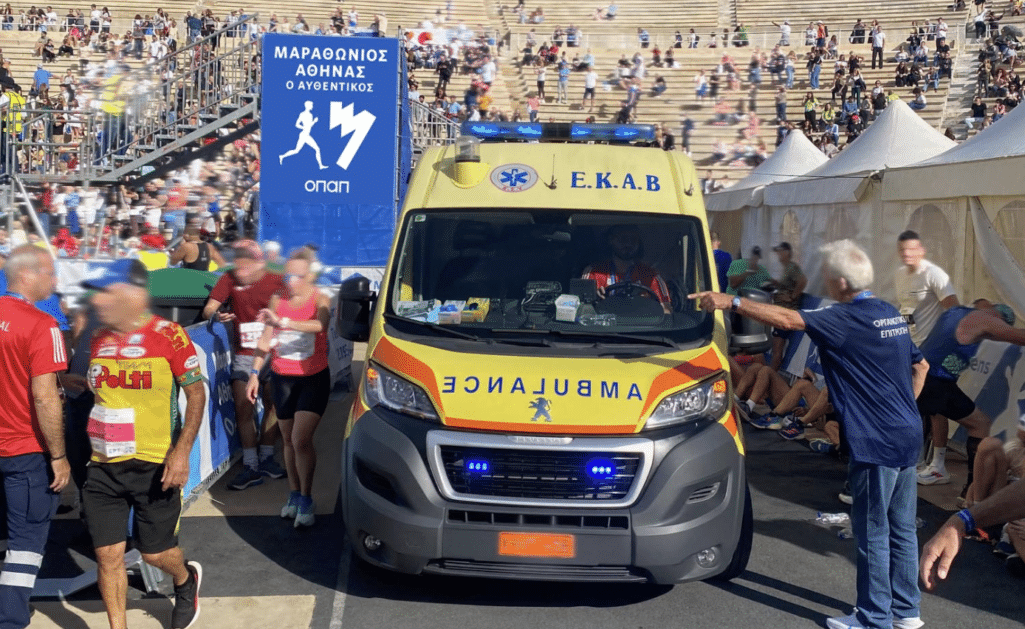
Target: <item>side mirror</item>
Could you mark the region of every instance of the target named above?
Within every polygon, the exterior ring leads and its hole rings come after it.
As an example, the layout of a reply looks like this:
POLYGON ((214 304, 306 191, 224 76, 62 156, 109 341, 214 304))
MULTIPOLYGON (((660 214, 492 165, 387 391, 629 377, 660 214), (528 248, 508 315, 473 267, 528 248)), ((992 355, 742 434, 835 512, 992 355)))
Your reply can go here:
POLYGON ((370 290, 370 280, 364 277, 358 276, 342 281, 338 296, 338 303, 337 328, 339 336, 353 342, 364 342, 369 339, 370 331, 370 318, 377 296, 376 292, 370 290))
MULTIPOLYGON (((770 351, 772 344, 771 336, 772 327, 734 313, 730 316, 732 332, 730 339, 730 349, 742 352, 749 354, 758 354, 770 351)), ((741 289, 739 293, 741 297, 763 303, 771 303, 770 296, 767 292, 755 289, 741 289)))

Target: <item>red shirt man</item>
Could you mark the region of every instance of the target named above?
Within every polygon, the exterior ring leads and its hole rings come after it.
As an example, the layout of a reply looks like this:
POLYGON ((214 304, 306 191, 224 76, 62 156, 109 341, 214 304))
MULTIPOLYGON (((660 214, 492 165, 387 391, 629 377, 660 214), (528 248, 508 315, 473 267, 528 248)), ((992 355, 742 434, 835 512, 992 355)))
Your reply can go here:
POLYGON ((50 519, 59 502, 59 494, 70 478, 70 468, 66 456, 59 389, 56 373, 66 369, 67 359, 61 332, 54 318, 38 309, 32 304, 51 295, 56 284, 53 261, 47 252, 32 245, 25 245, 13 251, 3 271, 6 275, 8 292, 0 297, 0 440, 0 475, 4 480, 6 504, 8 530, 7 555, 0 578, 0 626, 26 627, 30 620, 29 601, 42 560, 48 535, 50 519))
POLYGON ((4 391, 4 403, 0 405, 0 456, 6 457, 46 452, 47 448, 38 422, 30 384, 32 377, 64 371, 67 367, 67 357, 61 332, 55 319, 38 309, 24 298, 10 293, 0 297, 0 363, 0 390, 4 391))

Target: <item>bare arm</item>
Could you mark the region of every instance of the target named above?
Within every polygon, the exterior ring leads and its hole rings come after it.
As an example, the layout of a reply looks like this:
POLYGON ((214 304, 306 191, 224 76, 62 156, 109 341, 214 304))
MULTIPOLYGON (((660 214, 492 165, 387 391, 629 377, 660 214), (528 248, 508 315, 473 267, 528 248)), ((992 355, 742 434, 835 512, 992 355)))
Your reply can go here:
MULTIPOLYGON (((923 547, 920 564, 920 576, 927 590, 931 590, 939 580, 946 579, 949 569, 961 546, 963 536, 966 532, 964 523, 959 516, 953 515, 923 547)), ((1025 478, 1009 485, 980 503, 976 504, 968 510, 978 527, 985 527, 1004 522, 1025 518, 1025 478)))
MULTIPOLYGON (((760 303, 745 298, 741 298, 737 313, 780 329, 801 331, 805 329, 805 323, 798 311, 792 310, 769 304, 760 303)), ((707 311, 731 309, 733 296, 721 293, 709 292, 688 295, 688 299, 697 299, 701 308, 707 311)))
POLYGON ((58 492, 62 490, 70 478, 70 468, 66 456, 63 420, 63 411, 58 388, 57 373, 49 373, 32 377, 31 386, 34 406, 40 429, 46 443, 47 449, 53 459, 51 463, 54 474, 54 480, 50 485, 53 490, 58 492))
POLYGON ((956 306, 960 305, 957 295, 950 295, 940 301, 940 304, 945 310, 956 306))
POLYGON ((917 399, 921 392, 924 386, 925 380, 929 367, 928 363, 924 358, 922 360, 912 365, 913 372, 912 375, 912 382, 915 398, 917 399))
POLYGON ((176 444, 169 453, 165 460, 165 467, 162 478, 162 486, 165 491, 173 487, 182 487, 188 479, 189 471, 189 458, 196 437, 201 427, 204 410, 206 403, 206 393, 202 380, 183 387, 186 403, 184 424, 176 444))
POLYGON ((211 258, 214 262, 220 268, 227 266, 227 262, 219 252, 217 248, 212 245, 209 247, 211 258))
POLYGON ((970 344, 986 339, 1005 342, 1025 346, 1025 330, 1016 328, 1006 324, 1003 320, 984 312, 977 311, 968 315, 959 323, 955 332, 956 341, 963 344, 970 344))
POLYGON ((186 254, 186 248, 188 245, 188 243, 182 243, 173 251, 170 257, 169 262, 171 266, 175 265, 185 260, 186 254))
POLYGON ((210 319, 218 310, 223 303, 212 298, 209 298, 203 310, 202 315, 204 319, 210 319))

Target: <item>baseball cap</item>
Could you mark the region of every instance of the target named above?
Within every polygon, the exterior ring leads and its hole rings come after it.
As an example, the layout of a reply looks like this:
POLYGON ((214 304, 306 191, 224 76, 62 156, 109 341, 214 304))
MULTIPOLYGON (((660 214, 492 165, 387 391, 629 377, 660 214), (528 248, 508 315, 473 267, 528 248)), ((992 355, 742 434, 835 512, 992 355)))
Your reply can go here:
POLYGON ((264 255, 262 250, 258 244, 254 241, 249 239, 243 239, 234 243, 232 247, 234 251, 236 259, 242 258, 260 261, 264 261, 264 255))
POLYGON ((1004 322, 1011 326, 1015 325, 1016 316, 1012 308, 1006 304, 995 304, 994 307, 999 313, 1004 322))
POLYGON ((81 285, 84 289, 103 289, 113 284, 122 283, 144 288, 148 288, 148 271, 141 261, 134 259, 122 259, 116 261, 108 267, 104 275, 98 278, 84 280, 81 285))
POLYGON ((778 246, 773 247, 773 251, 792 251, 792 247, 789 242, 783 241, 778 246))

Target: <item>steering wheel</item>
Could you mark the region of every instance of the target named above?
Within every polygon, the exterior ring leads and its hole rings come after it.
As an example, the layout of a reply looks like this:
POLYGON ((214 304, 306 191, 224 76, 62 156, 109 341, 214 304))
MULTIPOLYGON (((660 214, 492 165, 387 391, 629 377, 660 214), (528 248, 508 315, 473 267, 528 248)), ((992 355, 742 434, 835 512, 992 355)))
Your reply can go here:
POLYGON ((631 298, 633 297, 637 289, 646 292, 654 300, 661 304, 661 297, 651 288, 642 284, 629 281, 620 281, 605 287, 604 291, 607 298, 613 297, 612 292, 626 289, 625 296, 631 298))

